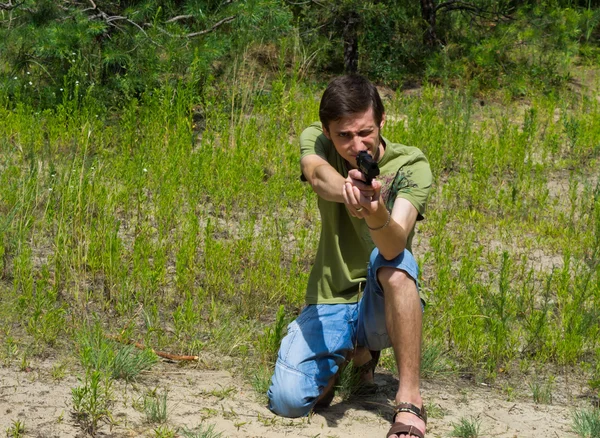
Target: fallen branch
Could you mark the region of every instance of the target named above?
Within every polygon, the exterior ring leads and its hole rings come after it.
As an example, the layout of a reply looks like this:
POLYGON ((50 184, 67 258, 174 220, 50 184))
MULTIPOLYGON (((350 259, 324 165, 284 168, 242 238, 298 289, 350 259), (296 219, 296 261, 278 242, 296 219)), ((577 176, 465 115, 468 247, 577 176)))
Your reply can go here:
POLYGON ((146 23, 145 26, 149 26, 155 28, 162 33, 175 38, 190 38, 206 34, 212 32, 222 25, 232 21, 237 17, 234 15, 232 16, 226 17, 222 19, 209 28, 201 31, 186 34, 182 35, 173 34, 165 30, 160 27, 153 24, 146 23))
POLYGON ((189 19, 194 18, 194 15, 178 15, 180 16, 176 16, 167 20, 166 19, 166 23, 172 23, 177 21, 189 19))
POLYGON ((480 7, 468 1, 456 0, 449 0, 435 5, 435 13, 443 11, 445 12, 458 11, 465 12, 483 19, 495 19, 496 21, 505 20, 510 20, 509 10, 500 10, 496 8, 486 8, 480 7))
POLYGON ((10 0, 6 3, 0 3, 0 10, 11 10, 16 8, 23 4, 26 1, 24 0, 15 4, 12 3, 12 0, 10 0))
MULTIPOLYGON (((160 357, 167 359, 179 361, 195 361, 199 360, 199 356, 183 355, 178 355, 155 350, 151 348, 149 348, 153 353, 160 357)), ((132 345, 141 350, 149 349, 143 344, 123 339, 117 336, 106 335, 107 338, 123 344, 132 345)))

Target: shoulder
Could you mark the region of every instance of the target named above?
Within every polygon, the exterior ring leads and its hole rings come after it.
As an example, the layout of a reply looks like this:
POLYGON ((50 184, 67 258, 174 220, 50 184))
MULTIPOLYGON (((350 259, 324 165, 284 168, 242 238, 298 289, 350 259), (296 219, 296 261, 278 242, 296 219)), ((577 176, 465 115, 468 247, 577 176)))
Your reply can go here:
POLYGON ((429 163, 424 153, 418 147, 404 145, 399 143, 393 143, 386 140, 386 149, 381 163, 382 173, 395 173, 401 168, 413 168, 419 172, 430 173, 429 163))
POLYGON ((301 142, 304 140, 310 140, 315 141, 319 136, 323 134, 322 126, 320 122, 314 122, 302 131, 300 138, 301 142))
POLYGON ((418 148, 413 146, 409 146, 398 143, 386 143, 386 154, 389 150, 390 154, 390 160, 397 161, 403 161, 407 162, 416 161, 427 161, 425 154, 418 148))
POLYGON ((331 155, 332 147, 331 143, 324 134, 320 122, 313 123, 302 132, 300 136, 301 158, 310 155, 315 154, 327 159, 331 155))

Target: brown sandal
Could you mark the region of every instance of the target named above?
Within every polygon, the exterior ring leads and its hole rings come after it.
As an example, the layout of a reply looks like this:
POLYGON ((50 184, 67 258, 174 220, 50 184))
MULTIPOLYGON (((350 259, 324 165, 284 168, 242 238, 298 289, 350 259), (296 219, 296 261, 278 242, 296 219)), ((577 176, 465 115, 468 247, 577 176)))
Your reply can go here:
POLYGON ((427 423, 427 414, 424 406, 420 408, 411 403, 404 402, 397 405, 392 418, 392 425, 386 436, 388 438, 391 436, 405 434, 409 436, 413 436, 419 438, 424 438, 424 433, 414 426, 405 424, 400 422, 395 422, 396 414, 403 412, 408 412, 413 414, 425 422, 425 426, 427 423))

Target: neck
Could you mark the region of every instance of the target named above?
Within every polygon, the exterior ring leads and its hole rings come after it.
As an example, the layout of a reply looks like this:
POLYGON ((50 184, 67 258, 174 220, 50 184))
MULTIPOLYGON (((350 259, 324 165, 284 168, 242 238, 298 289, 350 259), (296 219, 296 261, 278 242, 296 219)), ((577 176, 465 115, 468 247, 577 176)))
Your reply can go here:
POLYGON ((382 137, 380 135, 380 143, 377 148, 377 149, 374 154, 373 157, 376 162, 379 162, 385 152, 385 143, 382 137))

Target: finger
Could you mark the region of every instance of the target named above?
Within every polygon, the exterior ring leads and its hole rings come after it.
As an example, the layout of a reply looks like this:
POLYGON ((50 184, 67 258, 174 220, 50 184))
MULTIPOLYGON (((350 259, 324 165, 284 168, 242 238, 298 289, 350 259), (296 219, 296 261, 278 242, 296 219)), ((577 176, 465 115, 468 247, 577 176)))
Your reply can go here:
POLYGON ((364 177, 362 173, 362 172, 357 169, 350 169, 348 172, 348 177, 355 180, 364 181, 364 177))
POLYGON ((346 189, 345 200, 347 208, 350 212, 352 216, 360 218, 365 218, 370 214, 369 210, 369 198, 362 195, 361 191, 355 187, 350 184, 346 184, 346 189))
POLYGON ((373 182, 372 189, 372 193, 370 194, 371 198, 371 202, 378 202, 380 198, 382 187, 382 183, 379 181, 374 180, 373 182))
POLYGON ((357 203, 354 198, 353 186, 349 183, 345 183, 343 188, 342 193, 346 207, 349 212, 351 216, 359 217, 359 212, 356 211, 357 207, 356 208, 357 203))
POLYGON ((348 179, 350 179, 352 183, 355 187, 357 187, 362 191, 368 192, 372 192, 373 188, 372 184, 376 181, 372 180, 371 184, 367 184, 364 178, 364 175, 360 172, 355 173, 357 174, 351 173, 353 174, 349 173, 348 179), (358 176, 358 178, 354 178, 354 176, 358 176))
POLYGON ((362 185, 358 185, 358 184, 354 186, 360 191, 360 192, 363 196, 368 197, 373 197, 376 193, 376 191, 370 186, 362 185))
POLYGON ((369 192, 359 190, 358 188, 354 187, 354 195, 356 199, 358 206, 369 207, 372 201, 372 198, 374 194, 374 191, 367 191, 369 192))
POLYGON ((351 205, 352 207, 357 208, 360 206, 359 203, 360 192, 356 187, 351 184, 347 183, 346 188, 347 204, 351 205))

